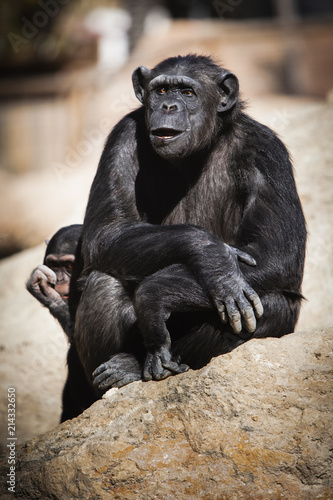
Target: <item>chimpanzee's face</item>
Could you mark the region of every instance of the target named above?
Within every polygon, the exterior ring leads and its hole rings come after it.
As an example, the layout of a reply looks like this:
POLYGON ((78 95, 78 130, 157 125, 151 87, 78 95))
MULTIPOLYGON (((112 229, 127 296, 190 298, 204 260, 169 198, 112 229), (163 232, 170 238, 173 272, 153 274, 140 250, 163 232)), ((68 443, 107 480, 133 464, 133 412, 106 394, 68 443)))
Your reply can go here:
POLYGON ((166 159, 183 158, 199 150, 208 143, 214 128, 216 119, 216 111, 218 103, 218 92, 214 91, 213 106, 207 100, 203 85, 199 82, 185 75, 160 75, 149 82, 148 86, 146 106, 146 119, 150 140, 153 147, 158 154, 166 159))
POLYGON ((145 107, 147 129, 152 146, 159 155, 169 160, 176 160, 189 156, 210 144, 213 135, 216 128, 219 107, 221 102, 221 91, 218 82, 204 75, 200 78, 184 71, 176 65, 171 65, 168 70, 159 75, 155 69, 151 71, 143 67, 139 67, 133 74, 133 84, 136 95, 145 107))
POLYGON ((214 65, 200 67, 193 67, 189 62, 185 65, 178 62, 177 58, 171 58, 151 70, 141 66, 134 71, 132 77, 134 90, 138 99, 145 106, 146 124, 151 143, 155 151, 164 158, 173 161, 187 157, 206 147, 210 147, 213 138, 219 128, 218 124, 221 114, 227 112, 234 107, 238 99, 238 81, 235 75, 214 65))
POLYGON ((167 158, 179 157, 183 157, 188 155, 190 151, 196 129, 200 127, 200 85, 190 78, 161 75, 149 82, 146 110, 146 119, 151 143, 156 152, 160 155, 167 158))
POLYGON ((70 282, 75 256, 70 254, 66 255, 58 254, 48 254, 45 258, 45 263, 49 268, 53 270, 56 275, 57 280, 54 286, 54 288, 59 294, 63 300, 67 301, 69 296, 70 282))

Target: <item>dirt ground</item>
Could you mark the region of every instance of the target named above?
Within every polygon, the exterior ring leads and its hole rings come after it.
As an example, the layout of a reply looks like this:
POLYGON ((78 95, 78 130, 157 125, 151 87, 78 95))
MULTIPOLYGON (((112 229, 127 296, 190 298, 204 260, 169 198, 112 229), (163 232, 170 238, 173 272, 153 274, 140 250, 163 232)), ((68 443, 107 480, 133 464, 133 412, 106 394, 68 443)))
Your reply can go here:
MULTIPOLYGON (((25 283, 32 269, 42 261, 45 246, 43 243, 36 247, 26 250, 0 262, 0 362, 1 389, 0 408, 2 445, 6 437, 7 389, 13 386, 16 390, 17 409, 16 418, 18 442, 22 442, 58 425, 61 408, 61 394, 66 374, 66 358, 67 342, 58 324, 41 305, 26 292, 25 283)), ((248 103, 248 113, 275 129, 286 143, 293 157, 297 182, 307 221, 309 233, 303 292, 306 298, 296 330, 313 330, 333 326, 333 296, 332 292, 333 264, 333 139, 333 105, 316 98, 301 98, 275 94, 263 96, 252 96, 248 103)), ((61 185, 54 183, 54 173, 47 169, 42 176, 35 173, 15 181, 12 177, 3 175, 1 209, 6 209, 12 218, 21 217, 14 200, 25 209, 27 225, 29 220, 29 209, 32 220, 39 215, 44 218, 45 237, 49 237, 54 227, 47 229, 44 210, 50 199, 57 203, 57 190, 61 189, 60 203, 64 195, 72 198, 71 204, 65 205, 52 223, 57 227, 69 223, 82 221, 86 201, 102 145, 100 143, 79 168, 67 173, 61 185), (26 207, 23 202, 25 191, 35 194, 34 206, 26 207), (41 200, 40 206, 35 200, 41 200)), ((147 47, 142 46, 141 58, 139 52, 123 72, 124 80, 117 79, 113 88, 106 92, 102 100, 122 87, 124 92, 129 92, 131 70, 141 63, 149 65, 148 59, 159 58, 161 49, 150 58, 146 55, 147 47)), ((175 42, 171 48, 165 47, 163 57, 177 53, 187 53, 188 42, 180 48, 175 42)), ((123 104, 114 115, 114 121, 126 111, 123 104)), ((212 45, 210 53, 215 52, 212 45)), ((134 108, 130 103, 128 109, 134 108)))

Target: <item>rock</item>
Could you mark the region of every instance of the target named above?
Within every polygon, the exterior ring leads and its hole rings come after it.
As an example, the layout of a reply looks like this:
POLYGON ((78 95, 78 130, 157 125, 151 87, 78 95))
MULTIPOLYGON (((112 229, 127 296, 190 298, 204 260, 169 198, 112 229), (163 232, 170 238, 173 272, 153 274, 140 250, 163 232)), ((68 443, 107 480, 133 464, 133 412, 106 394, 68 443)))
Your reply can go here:
POLYGON ((303 293, 307 300, 303 302, 299 323, 296 327, 300 330, 307 330, 319 328, 325 328, 333 326, 333 301, 332 288, 333 266, 332 252, 333 248, 333 227, 332 223, 333 215, 333 143, 332 139, 333 121, 333 105, 323 105, 311 110, 307 110, 290 117, 290 122, 279 130, 293 156, 298 190, 300 194, 308 229, 307 251, 303 287, 303 293))
POLYGON ((7 428, 7 412, 8 408, 7 391, 9 387, 15 388, 17 396, 16 421, 16 436, 19 443, 23 442, 56 426, 60 422, 61 406, 61 396, 67 374, 66 361, 66 354, 68 346, 65 336, 56 320, 50 315, 49 311, 27 292, 25 284, 32 270, 37 264, 42 263, 45 250, 45 242, 37 248, 30 249, 0 261, 0 387, 2 396, 0 400, 0 448, 6 446, 7 428))
POLYGON ((333 164, 333 143, 332 139, 333 119, 333 105, 309 103, 283 97, 271 99, 271 106, 262 104, 252 114, 258 119, 274 129, 282 138, 292 155, 297 185, 304 211, 308 230, 308 236, 304 278, 302 292, 306 299, 303 303, 299 321, 297 325, 297 330, 312 330, 320 328, 330 328, 333 324, 333 299, 332 288, 333 266, 332 252, 333 248, 333 184, 332 180, 333 164))
MULTIPOLYGON (((25 499, 143 499, 173 500, 178 499, 293 499, 312 500, 333 498, 332 463, 332 411, 333 397, 332 364, 333 329, 291 334, 280 339, 273 338, 252 340, 228 354, 216 358, 200 371, 192 371, 158 382, 135 382, 121 389, 113 389, 79 417, 63 424, 25 444, 17 450, 17 482, 15 498, 25 499)), ((1 473, 5 478, 7 463, 1 473)))

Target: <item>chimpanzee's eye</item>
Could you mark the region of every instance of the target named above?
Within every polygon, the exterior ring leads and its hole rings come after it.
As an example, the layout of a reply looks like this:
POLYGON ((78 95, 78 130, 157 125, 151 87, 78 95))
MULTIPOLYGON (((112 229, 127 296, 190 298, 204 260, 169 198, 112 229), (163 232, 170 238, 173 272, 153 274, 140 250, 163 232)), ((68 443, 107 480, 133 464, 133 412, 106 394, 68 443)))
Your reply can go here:
POLYGON ((193 89, 189 88, 185 89, 183 89, 182 92, 183 95, 189 96, 193 96, 194 94, 194 93, 193 89))

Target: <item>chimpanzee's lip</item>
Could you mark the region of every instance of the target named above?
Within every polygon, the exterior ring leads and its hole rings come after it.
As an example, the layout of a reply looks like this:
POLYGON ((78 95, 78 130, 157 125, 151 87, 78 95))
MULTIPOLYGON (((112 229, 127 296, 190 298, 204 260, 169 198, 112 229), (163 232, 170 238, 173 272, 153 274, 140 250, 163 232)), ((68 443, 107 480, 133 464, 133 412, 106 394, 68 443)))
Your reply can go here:
POLYGON ((173 139, 177 137, 184 132, 181 130, 169 128, 160 128, 152 130, 152 135, 153 137, 164 141, 167 140, 173 139))

